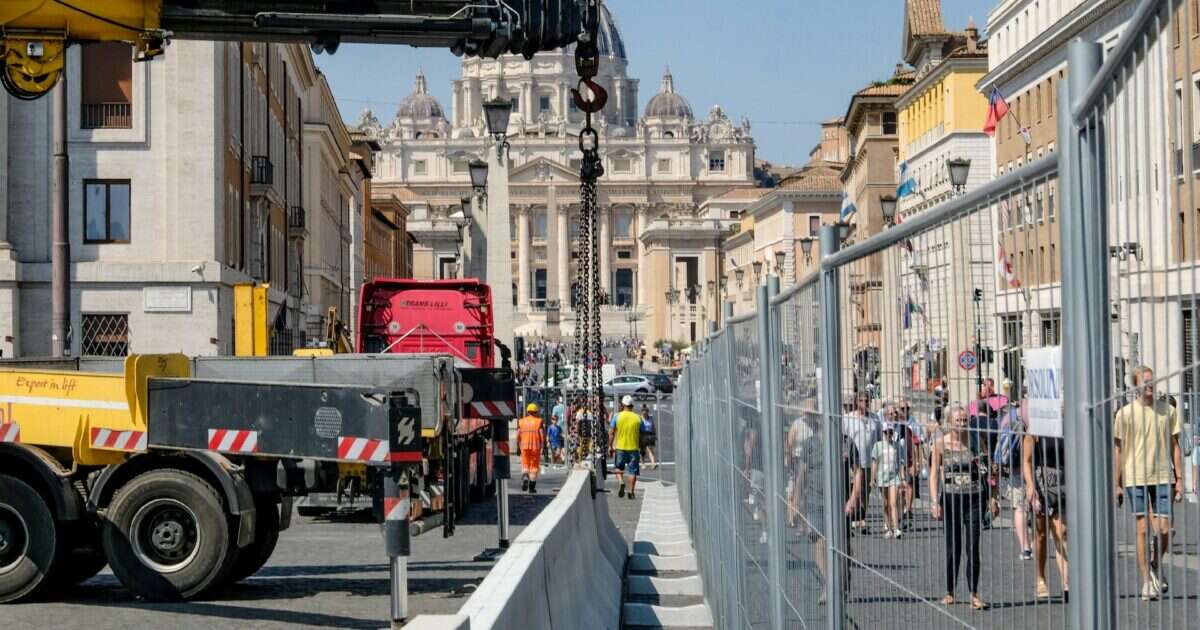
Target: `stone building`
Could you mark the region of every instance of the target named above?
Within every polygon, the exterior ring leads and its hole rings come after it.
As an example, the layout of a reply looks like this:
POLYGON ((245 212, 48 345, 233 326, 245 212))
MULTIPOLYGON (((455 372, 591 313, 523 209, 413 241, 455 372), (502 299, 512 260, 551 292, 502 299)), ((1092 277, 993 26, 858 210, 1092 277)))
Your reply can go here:
MULTIPOLYGON (((232 353, 232 287, 238 283, 269 283, 271 347, 283 351, 301 343, 325 301, 304 271, 322 264, 339 270, 348 263, 305 248, 307 241, 326 238, 328 225, 360 195, 361 178, 350 176, 348 137, 327 87, 305 46, 177 41, 161 59, 134 64, 127 44, 93 44, 71 47, 68 54, 69 218, 71 256, 71 353, 78 355, 122 355, 134 352, 182 352, 192 355, 232 353)), ((5 147, 7 168, 0 171, 0 346, 5 356, 47 355, 50 350, 50 232, 52 98, 24 102, 0 96, 0 146, 5 147)))
MULTIPOLYGON (((457 266, 465 222, 462 199, 470 196, 468 163, 493 147, 483 121, 482 102, 498 97, 511 100, 514 108, 509 129, 512 288, 492 287, 499 299, 513 299, 515 331, 528 336, 573 333, 576 272, 579 260, 578 136, 584 117, 568 94, 577 81, 572 47, 561 51, 540 53, 530 60, 515 56, 463 60, 461 78, 454 81, 448 110, 430 94, 423 74, 386 126, 368 111, 359 124, 383 147, 373 185, 378 193, 393 194, 410 209, 408 228, 415 240, 413 273, 417 278, 443 277, 457 266)), ((705 202, 735 189, 754 187, 755 152, 749 121, 734 122, 719 105, 698 118, 668 69, 643 111, 639 109, 639 80, 628 76, 625 43, 608 9, 603 10, 600 33, 601 67, 597 80, 610 94, 609 104, 596 122, 606 174, 600 182, 601 284, 609 300, 602 317, 605 335, 626 335, 633 317, 645 322, 639 329, 647 338, 692 341, 702 336, 721 299, 702 290, 721 276, 719 243, 732 221, 729 213, 705 202), (669 305, 669 292, 680 291, 677 305, 669 305)))

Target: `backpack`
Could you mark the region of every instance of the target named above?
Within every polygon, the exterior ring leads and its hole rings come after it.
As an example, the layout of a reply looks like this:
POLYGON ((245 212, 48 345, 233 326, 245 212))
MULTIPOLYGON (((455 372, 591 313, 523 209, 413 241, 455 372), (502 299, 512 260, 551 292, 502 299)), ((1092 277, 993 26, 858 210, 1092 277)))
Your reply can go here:
POLYGON ((1023 436, 1023 427, 1015 409, 1011 409, 1001 426, 998 441, 993 454, 993 461, 1003 467, 1014 469, 1019 468, 1020 462, 1023 436))

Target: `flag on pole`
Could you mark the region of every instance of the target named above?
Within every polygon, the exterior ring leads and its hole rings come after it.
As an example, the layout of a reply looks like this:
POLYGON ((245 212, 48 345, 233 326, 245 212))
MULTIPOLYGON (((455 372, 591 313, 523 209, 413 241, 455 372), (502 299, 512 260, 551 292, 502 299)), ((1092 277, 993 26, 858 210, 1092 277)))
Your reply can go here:
POLYGON ((910 173, 906 160, 900 164, 899 184, 896 191, 896 195, 897 201, 907 196, 913 194, 917 191, 917 183, 910 173))
POLYGON ((856 212, 856 206, 851 201, 847 193, 843 193, 842 205, 840 211, 840 218, 844 221, 856 212))
POLYGON ((983 129, 984 133, 990 136, 994 136, 999 123, 1010 110, 1009 106, 997 87, 993 86, 989 98, 989 108, 985 125, 983 129))
POLYGON ((1004 280, 1008 287, 1015 289, 1021 288, 1021 283, 1006 253, 1002 244, 999 244, 997 250, 996 266, 999 277, 1004 280))

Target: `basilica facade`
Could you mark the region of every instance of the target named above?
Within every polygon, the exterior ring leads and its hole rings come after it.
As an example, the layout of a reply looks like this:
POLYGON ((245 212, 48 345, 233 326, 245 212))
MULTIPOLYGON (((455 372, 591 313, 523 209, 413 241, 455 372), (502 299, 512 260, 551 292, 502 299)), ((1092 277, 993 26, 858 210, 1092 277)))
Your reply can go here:
MULTIPOLYGON (((397 199, 409 209, 407 229, 413 240, 413 276, 432 279, 461 276, 462 232, 471 212, 463 210, 471 193, 468 164, 493 146, 485 127, 482 103, 499 97, 513 102, 508 137, 512 288, 492 287, 496 298, 514 301, 514 329, 518 335, 554 337, 573 333, 576 270, 581 261, 579 235, 579 133, 585 120, 568 91, 577 84, 573 47, 526 58, 464 59, 461 78, 454 81, 448 110, 429 92, 426 79, 421 73, 390 121, 381 121, 370 110, 363 113, 358 127, 381 146, 371 195, 376 199, 397 199)), ((749 120, 733 121, 719 105, 697 116, 668 71, 644 108, 639 103, 639 80, 628 76, 625 43, 610 13, 605 8, 600 31, 601 69, 597 80, 610 94, 608 105, 595 122, 606 175, 599 181, 601 284, 607 300, 603 310, 603 333, 689 343, 703 337, 724 298, 721 246, 744 205, 742 190, 755 187, 755 149, 749 120)))

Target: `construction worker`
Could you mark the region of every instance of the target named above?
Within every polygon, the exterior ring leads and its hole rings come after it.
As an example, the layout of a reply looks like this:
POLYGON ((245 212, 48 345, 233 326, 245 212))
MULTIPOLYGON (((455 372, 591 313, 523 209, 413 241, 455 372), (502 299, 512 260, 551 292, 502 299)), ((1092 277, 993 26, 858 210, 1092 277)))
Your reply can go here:
POLYGON ((634 500, 636 480, 640 470, 640 437, 643 427, 643 420, 633 409, 633 398, 626 394, 621 401, 621 411, 611 419, 609 434, 609 441, 614 452, 615 465, 619 486, 618 498, 626 496, 625 476, 629 477, 628 497, 634 500))
POLYGON ((526 408, 526 416, 518 420, 518 442, 521 458, 522 474, 522 491, 527 491, 532 494, 536 494, 536 485, 541 463, 541 454, 544 443, 544 435, 542 429, 542 420, 539 407, 536 403, 529 403, 526 408))

